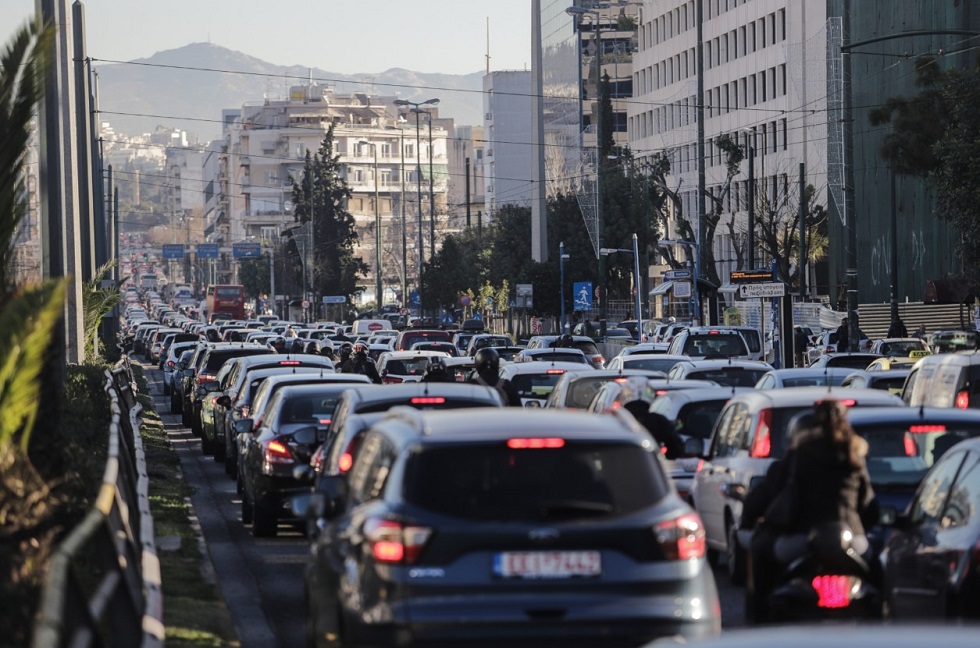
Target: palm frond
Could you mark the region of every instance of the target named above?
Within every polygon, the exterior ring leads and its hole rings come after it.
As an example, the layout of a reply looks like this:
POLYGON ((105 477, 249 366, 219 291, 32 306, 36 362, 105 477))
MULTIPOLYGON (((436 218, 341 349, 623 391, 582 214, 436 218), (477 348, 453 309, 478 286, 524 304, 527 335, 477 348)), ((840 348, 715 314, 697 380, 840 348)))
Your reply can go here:
POLYGON ((56 325, 62 316, 67 280, 56 280, 26 289, 8 300, 0 314, 0 414, 0 448, 16 441, 25 452, 38 413, 41 387, 40 374, 45 364, 45 357, 51 342, 56 325))
POLYGON ((106 288, 101 287, 102 282, 116 265, 116 259, 110 259, 97 270, 91 279, 83 284, 83 317, 85 336, 86 357, 95 357, 97 333, 103 317, 121 302, 121 294, 117 285, 106 288))
POLYGON ((0 53, 0 295, 10 290, 10 264, 14 251, 14 234, 26 211, 25 195, 22 170, 31 134, 30 125, 36 104, 43 95, 45 76, 50 68, 50 53, 55 31, 54 26, 33 23, 20 27, 0 53))

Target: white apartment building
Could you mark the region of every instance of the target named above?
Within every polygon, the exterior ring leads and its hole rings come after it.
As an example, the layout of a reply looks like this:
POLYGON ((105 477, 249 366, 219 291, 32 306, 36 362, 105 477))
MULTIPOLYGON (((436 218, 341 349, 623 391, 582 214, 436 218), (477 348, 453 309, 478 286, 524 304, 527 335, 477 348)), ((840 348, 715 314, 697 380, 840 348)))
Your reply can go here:
POLYGON ((427 259, 430 214, 436 215, 435 229, 442 231, 447 212, 446 196, 448 184, 447 129, 441 125, 434 108, 429 111, 433 121, 431 128, 424 120, 416 133, 415 115, 398 116, 393 97, 374 97, 364 94, 338 95, 330 88, 313 83, 292 88, 288 99, 243 105, 234 121, 226 120, 224 149, 217 164, 218 183, 225 197, 212 202, 206 232, 209 240, 228 244, 258 238, 294 224, 291 179, 301 180, 306 154, 316 154, 328 128, 334 125, 334 152, 345 166, 347 183, 352 193, 348 208, 355 219, 360 242, 355 252, 372 269, 363 280, 363 301, 376 300, 376 217, 381 221, 381 263, 385 302, 399 300, 406 273, 413 278, 407 283, 413 286, 417 272, 417 233, 421 222, 427 259))
POLYGON ((456 126, 448 144, 450 181, 447 199, 450 206, 450 214, 446 233, 456 233, 468 227, 477 227, 486 209, 485 199, 486 169, 484 154, 484 128, 480 126, 456 126))
MULTIPOLYGON (((755 152, 756 204, 765 199, 787 210, 796 208, 798 164, 805 163, 805 181, 817 189, 817 202, 827 204, 827 44, 825 3, 784 0, 703 0, 703 14, 705 166, 707 191, 719 196, 726 177, 725 158, 714 142, 723 134, 734 134, 746 152, 751 144, 755 152)), ((666 151, 672 164, 669 185, 682 193, 684 215, 697 233, 698 160, 697 155, 697 2, 693 0, 646 0, 642 11, 633 71, 634 98, 628 108, 628 141, 639 162, 666 151)), ((717 272, 723 283, 736 267, 735 248, 746 251, 747 209, 747 155, 724 207, 723 220, 712 242, 717 272), (735 236, 729 234, 726 222, 734 222, 735 236)), ((770 261, 756 249, 756 266, 766 267, 770 261)), ((671 225, 663 238, 674 238, 676 233, 671 225)), ((661 289, 663 299, 670 290, 661 289)))
POLYGON ((491 71, 483 77, 484 129, 483 155, 485 159, 486 181, 485 210, 491 220, 497 209, 505 205, 529 207, 533 194, 533 183, 531 179, 531 166, 537 153, 532 143, 532 123, 528 117, 533 109, 530 71, 507 71, 491 71))

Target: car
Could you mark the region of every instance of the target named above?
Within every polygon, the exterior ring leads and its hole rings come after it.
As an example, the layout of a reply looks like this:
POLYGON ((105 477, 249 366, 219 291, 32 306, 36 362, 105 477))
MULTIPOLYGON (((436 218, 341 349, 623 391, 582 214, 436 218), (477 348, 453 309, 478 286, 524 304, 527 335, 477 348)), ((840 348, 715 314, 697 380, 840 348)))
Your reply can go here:
POLYGON ((744 339, 749 351, 749 359, 752 360, 764 361, 764 352, 761 335, 759 329, 751 326, 716 326, 715 328, 723 330, 733 330, 738 332, 744 339))
POLYGON ((622 353, 607 361, 605 369, 615 371, 624 370, 647 370, 667 373, 679 362, 690 360, 689 356, 679 355, 671 355, 656 353, 651 354, 639 353, 622 353))
POLYGON ((675 335, 668 348, 667 353, 673 355, 685 355, 692 359, 715 359, 734 358, 747 360, 752 359, 748 346, 739 331, 731 328, 706 326, 686 328, 675 335))
POLYGON ((881 355, 859 352, 829 352, 822 355, 808 366, 815 369, 840 367, 858 370, 864 370, 869 364, 882 357, 881 355))
POLYGON ((859 371, 851 373, 841 382, 841 386, 848 387, 866 388, 886 390, 893 394, 901 395, 905 382, 912 370, 907 369, 893 369, 885 371, 859 371))
POLYGON ((210 392, 218 391, 218 385, 217 381, 218 373, 226 361, 237 357, 253 355, 265 355, 273 353, 272 349, 259 345, 251 345, 243 343, 209 343, 202 348, 197 363, 197 370, 193 378, 194 383, 189 395, 190 407, 190 426, 193 433, 198 436, 202 436, 203 431, 201 414, 204 400, 210 392))
POLYGON ((413 343, 410 350, 415 351, 440 351, 451 357, 455 357, 460 355, 460 353, 456 346, 451 342, 431 341, 413 343))
POLYGON ((675 380, 664 378, 649 378, 642 376, 634 376, 622 381, 607 382, 602 385, 589 405, 587 411, 595 413, 602 413, 616 410, 634 401, 640 400, 650 403, 658 396, 671 390, 697 389, 718 387, 717 383, 701 380, 675 380))
POLYGON ((650 378, 666 378, 666 374, 662 372, 639 370, 616 371, 612 370, 586 370, 586 371, 566 373, 559 379, 544 406, 549 408, 568 409, 587 409, 603 384, 610 381, 625 382, 629 377, 636 376, 650 378))
POLYGON ((527 407, 542 407, 562 376, 569 372, 593 371, 588 363, 551 361, 512 362, 499 368, 499 377, 501 381, 506 381, 502 387, 509 384, 520 399, 521 405, 527 407))
POLYGON ((493 347, 509 347, 513 345, 512 339, 508 335, 490 334, 479 334, 471 337, 465 350, 464 355, 473 356, 477 350, 488 346, 493 347))
POLYGON ((972 351, 977 349, 978 335, 976 331, 946 330, 934 331, 929 338, 929 345, 932 351, 937 354, 944 353, 950 353, 960 351, 972 351))
POLYGON ((924 341, 919 338, 887 338, 874 341, 868 352, 879 354, 888 357, 922 357, 931 353, 924 341))
POLYGON ((778 389, 786 387, 826 386, 840 386, 846 378, 854 373, 853 369, 845 368, 806 368, 797 368, 775 369, 764 374, 755 385, 755 389, 778 389))
MULTIPOLYGON (((794 623, 781 626, 726 630, 720 637, 697 642, 697 648, 784 648, 789 645, 795 648, 825 648, 828 644, 845 648, 920 648, 926 644, 941 645, 945 648, 971 648, 976 642, 977 627, 956 627, 935 623, 926 624, 898 623, 892 625, 843 623, 805 624, 794 623)), ((654 648, 689 648, 693 644, 682 638, 660 640, 654 644, 654 648)))
POLYGON ((184 380, 189 371, 193 372, 193 368, 188 369, 194 357, 198 343, 183 351, 178 359, 171 376, 170 399, 170 413, 175 414, 181 414, 183 405, 183 396, 182 392, 184 380))
POLYGON ((980 507, 980 439, 974 438, 955 445, 944 453, 924 477, 907 510, 896 518, 890 537, 882 554, 884 596, 887 615, 895 619, 925 619, 944 624, 949 624, 951 619, 967 619, 976 621, 979 616, 976 603, 980 586, 977 548, 980 544, 980 520, 976 517, 980 507))
POLYGON ((178 362, 183 352, 192 349, 197 345, 198 341, 189 341, 172 343, 167 350, 167 354, 162 361, 162 368, 164 373, 163 382, 163 391, 164 395, 171 395, 173 384, 174 375, 177 370, 178 362))
POLYGON ((899 369, 910 369, 920 358, 930 354, 923 352, 914 352, 916 357, 905 357, 891 356, 881 357, 874 360, 863 370, 867 372, 882 372, 899 369))
MULTIPOLYGON (((597 369, 603 368, 605 360, 592 338, 582 335, 572 335, 571 345, 585 354, 589 362, 597 369)), ((561 336, 555 335, 538 335, 530 338, 527 345, 527 349, 547 349, 556 347, 561 336)))
POLYGON ((440 330, 431 330, 410 328, 399 331, 392 348, 397 351, 405 351, 410 350, 413 345, 418 342, 435 341, 451 342, 451 337, 448 331, 440 330))
POLYGON ((591 368, 594 367, 585 353, 578 349, 574 348, 569 348, 557 347, 555 348, 525 348, 515 355, 513 359, 513 363, 536 362, 534 361, 545 362, 579 363, 591 368))
POLYGON ((628 329, 619 327, 611 327, 607 329, 604 341, 609 342, 631 342, 635 340, 634 335, 628 329))
POLYGON ((912 368, 903 388, 902 399, 912 407, 924 406, 966 408, 980 408, 980 352, 958 352, 927 356, 918 361, 912 368))
POLYGON ((506 346, 504 347, 494 347, 497 352, 501 362, 513 362, 515 357, 526 347, 521 346, 506 346))
POLYGON ((430 351, 414 350, 412 351, 388 351, 381 354, 378 359, 377 368, 384 384, 395 384, 409 382, 417 382, 421 380, 432 358, 449 358, 449 354, 443 351, 430 351))
POLYGON ((759 361, 728 359, 730 360, 685 360, 674 365, 668 373, 668 377, 672 379, 683 379, 706 380, 714 382, 721 386, 736 387, 753 387, 761 378, 765 374, 774 368, 767 363, 759 361))
POLYGON ((736 537, 741 515, 741 498, 750 486, 753 477, 764 475, 773 461, 785 452, 787 441, 786 434, 789 422, 796 414, 811 409, 819 402, 830 399, 840 401, 851 407, 878 406, 903 406, 900 398, 879 390, 864 390, 836 387, 793 387, 766 391, 754 390, 735 396, 725 405, 714 427, 704 465, 695 477, 692 487, 692 498, 705 524, 708 546, 714 562, 721 553, 726 554, 729 575, 734 584, 743 584, 746 576, 746 556, 736 537))
POLYGON ((661 343, 646 342, 623 347, 619 352, 616 357, 622 357, 634 355, 648 355, 665 354, 669 344, 661 343))
POLYGON ((308 483, 293 474, 295 469, 308 463, 317 446, 326 439, 326 431, 341 395, 350 385, 336 382, 282 387, 269 401, 263 423, 243 438, 239 467, 242 489, 241 513, 243 523, 252 525, 252 535, 256 537, 271 537, 277 535, 279 519, 288 518, 287 507, 292 496, 308 491, 308 483))
POLYGON ((421 412, 398 407, 369 430, 350 471, 346 493, 320 504, 332 517, 314 547, 304 576, 310 645, 395 645, 408 636, 415 645, 522 644, 646 643, 658 637, 680 635, 692 640, 720 632, 720 604, 713 576, 704 559, 703 535, 697 515, 677 496, 647 438, 627 416, 596 417, 576 412, 505 410, 421 412))
POLYGON ((457 382, 466 382, 475 368, 474 359, 472 356, 460 356, 456 357, 445 358, 444 361, 448 372, 454 377, 457 382))

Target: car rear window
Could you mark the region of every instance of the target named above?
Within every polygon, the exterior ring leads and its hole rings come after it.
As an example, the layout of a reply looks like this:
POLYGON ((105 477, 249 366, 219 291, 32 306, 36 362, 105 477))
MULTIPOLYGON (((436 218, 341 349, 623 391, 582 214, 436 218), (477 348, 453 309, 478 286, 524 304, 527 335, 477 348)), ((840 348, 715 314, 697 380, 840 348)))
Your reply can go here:
POLYGON ((370 402, 356 408, 356 414, 365 414, 383 412, 397 406, 410 406, 416 409, 425 410, 445 410, 494 406, 500 404, 489 400, 477 400, 461 398, 453 398, 437 396, 417 396, 401 400, 393 401, 370 402))
POLYGON ((279 423, 307 423, 313 425, 328 425, 333 416, 334 411, 342 392, 338 391, 333 394, 316 393, 292 396, 283 404, 279 419, 279 423))
POLYGON ((599 377, 595 378, 587 377, 583 377, 572 382, 569 387, 565 403, 562 403, 563 406, 581 409, 587 409, 589 405, 602 386, 615 378, 609 377, 599 377))
POLYGON ((588 359, 579 354, 564 353, 559 350, 549 350, 545 353, 540 353, 532 354, 532 359, 549 362, 576 362, 582 364, 588 364, 588 359))
POLYGON ((766 369, 751 369, 743 367, 732 366, 730 367, 696 370, 687 374, 686 379, 692 379, 713 381, 722 386, 735 387, 753 387, 767 371, 766 369))
POLYGON ((222 298, 236 298, 242 296, 242 289, 238 288, 217 288, 215 292, 216 296, 222 298))
POLYGON ((869 378, 869 387, 876 389, 889 391, 890 393, 897 394, 901 394, 905 381, 905 376, 898 376, 896 377, 875 378, 873 377, 869 378))
POLYGON ((214 373, 228 360, 232 358, 242 357, 256 355, 269 354, 273 353, 271 349, 244 349, 239 348, 225 351, 213 351, 208 355, 206 365, 203 373, 214 373))
POLYGON ((595 343, 591 341, 575 341, 573 346, 581 351, 588 356, 593 355, 599 355, 600 353, 595 343))
POLYGON ((828 374, 824 375, 790 378, 783 378, 783 387, 827 386, 829 381, 830 386, 840 386, 847 377, 847 374, 828 374))
POLYGON ((652 357, 635 357, 631 356, 623 359, 623 368, 626 369, 652 370, 665 372, 669 372, 679 361, 678 359, 664 359, 652 357))
POLYGON ((980 435, 980 424, 958 423, 948 425, 917 422, 912 425, 886 424, 857 426, 854 430, 868 442, 867 467, 875 488, 881 489, 889 486, 914 488, 941 456, 960 441, 980 435))
POLYGON ((689 356, 704 357, 715 355, 724 357, 748 355, 747 347, 742 337, 738 333, 727 334, 701 334, 691 333, 685 342, 682 353, 689 356))
POLYGON ((520 397, 527 398, 546 399, 562 376, 564 372, 558 372, 554 373, 528 374, 520 374, 513 376, 510 380, 511 385, 515 388, 520 397))
POLYGON ((720 400, 701 401, 688 404, 682 407, 677 417, 677 431, 681 434, 701 439, 706 439, 710 438, 714 425, 728 399, 718 399, 720 400))
POLYGON ((828 358, 826 365, 828 367, 839 367, 864 370, 875 358, 874 356, 857 356, 841 355, 828 358))
POLYGON ((410 349, 415 344, 419 342, 436 341, 450 341, 448 333, 447 333, 437 331, 433 332, 405 335, 403 338, 401 345, 403 349, 410 349))
POLYGON ((572 443, 554 449, 510 449, 503 440, 495 443, 423 447, 411 455, 406 471, 404 494, 406 501, 439 514, 475 521, 532 522, 568 521, 627 515, 655 505, 670 491, 652 455, 638 446, 620 444, 572 443))

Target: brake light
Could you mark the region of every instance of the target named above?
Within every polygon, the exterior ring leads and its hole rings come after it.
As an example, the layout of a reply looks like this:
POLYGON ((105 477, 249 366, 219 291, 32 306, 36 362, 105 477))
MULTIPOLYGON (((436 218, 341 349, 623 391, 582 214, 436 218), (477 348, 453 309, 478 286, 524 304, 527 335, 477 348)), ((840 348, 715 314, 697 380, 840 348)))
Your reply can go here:
POLYGON ((383 377, 383 382, 387 384, 395 384, 403 382, 403 378, 395 376, 387 375, 383 377))
POLYGON ((604 364, 605 362, 604 356, 600 355, 597 355, 592 357, 592 361, 593 363, 604 364))
POLYGON ((168 361, 167 363, 167 367, 172 370, 175 366, 175 362, 173 361, 168 361))
POLYGON ((613 382, 621 384, 625 383, 629 380, 626 378, 614 378, 613 382))
POLYGON ((216 404, 218 397, 212 397, 211 401, 212 405, 216 404))
POLYGON ((906 433, 903 437, 904 450, 907 457, 914 457, 918 456, 918 447, 916 443, 910 433, 906 433))
POLYGON ((297 360, 284 360, 277 363, 281 366, 298 366, 302 363, 301 362, 297 360))
POLYGON ((764 409, 760 412, 755 437, 750 452, 750 456, 754 458, 769 458, 771 451, 771 439, 772 409, 764 409))
POLYGON ((694 472, 696 473, 700 472, 703 468, 705 462, 704 459, 699 459, 698 461, 694 472))
POLYGON ((214 381, 217 375, 205 373, 200 373, 202 374, 198 374, 197 379, 198 384, 214 381))
POLYGON ((432 532, 431 528, 418 526, 404 525, 398 521, 374 518, 370 518, 364 522, 364 536, 371 546, 371 553, 377 562, 388 563, 401 563, 412 564, 418 558, 432 532))
POLYGON ((565 443, 564 439, 552 437, 553 438, 512 438, 507 441, 507 447, 513 449, 555 449, 564 447, 565 443))
POLYGON ((345 473, 349 471, 353 464, 353 455, 349 452, 344 452, 340 457, 338 461, 338 468, 341 473, 345 473))
POLYGON ((659 391, 658 389, 655 393, 656 396, 662 396, 667 394, 669 390, 665 390, 661 389, 659 391))
POLYGON ((665 558, 669 560, 685 560, 702 558, 705 554, 706 548, 705 531, 700 518, 697 514, 692 512, 671 520, 659 523, 655 527, 656 538, 664 553, 665 558))
POLYGON ((970 402, 969 394, 967 390, 963 390, 958 392, 955 399, 955 407, 961 409, 965 409, 969 408, 970 402))
POLYGON ((546 371, 546 374, 551 375, 558 375, 563 374, 566 372, 564 370, 558 369, 550 369, 546 371))
POLYGON ((266 448, 264 458, 266 463, 271 464, 285 464, 294 462, 294 458, 287 445, 278 440, 271 440, 266 448))
POLYGON ((848 607, 850 603, 851 580, 849 576, 840 575, 819 575, 812 580, 811 585, 818 595, 818 607, 830 609, 836 609, 848 607))
POLYGON ((414 397, 409 400, 412 405, 428 405, 445 404, 446 400, 444 397, 414 397))
POLYGON ((943 432, 947 431, 945 425, 938 424, 932 425, 924 424, 922 425, 914 425, 909 428, 909 433, 916 434, 943 432))

